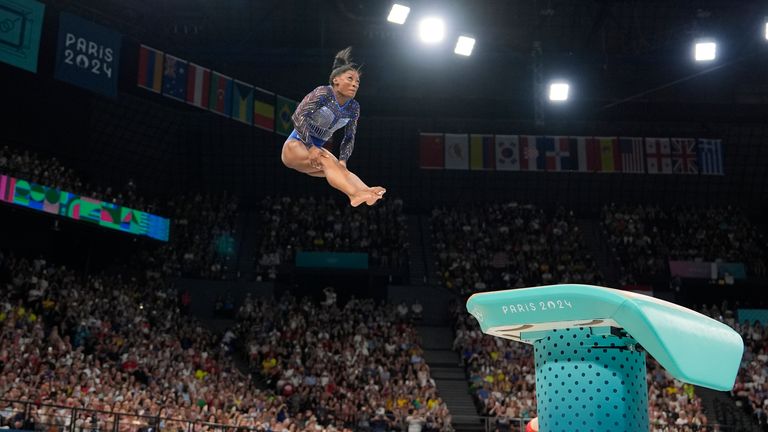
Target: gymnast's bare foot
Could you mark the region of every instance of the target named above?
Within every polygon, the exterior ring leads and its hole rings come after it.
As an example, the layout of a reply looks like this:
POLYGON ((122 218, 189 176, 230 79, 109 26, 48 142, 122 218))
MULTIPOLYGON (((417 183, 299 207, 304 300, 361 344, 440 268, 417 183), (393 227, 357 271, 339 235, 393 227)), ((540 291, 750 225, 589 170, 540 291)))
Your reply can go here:
POLYGON ((370 206, 375 204, 378 200, 382 199, 384 194, 386 193, 386 189, 385 189, 381 187, 373 187, 369 188, 369 190, 372 194, 372 198, 366 200, 366 204, 370 206))
POLYGON ((370 205, 380 198, 380 196, 374 193, 369 190, 361 190, 349 196, 351 206, 356 207, 364 203, 370 205))

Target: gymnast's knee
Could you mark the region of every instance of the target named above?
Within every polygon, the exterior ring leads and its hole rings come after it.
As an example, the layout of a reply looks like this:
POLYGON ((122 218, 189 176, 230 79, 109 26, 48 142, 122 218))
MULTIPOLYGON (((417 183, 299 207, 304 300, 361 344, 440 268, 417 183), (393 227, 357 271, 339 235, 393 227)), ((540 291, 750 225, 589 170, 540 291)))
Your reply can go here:
POLYGON ((295 168, 297 165, 297 159, 299 156, 297 153, 296 145, 302 144, 293 140, 287 140, 282 148, 281 155, 281 160, 284 165, 289 168, 295 168))

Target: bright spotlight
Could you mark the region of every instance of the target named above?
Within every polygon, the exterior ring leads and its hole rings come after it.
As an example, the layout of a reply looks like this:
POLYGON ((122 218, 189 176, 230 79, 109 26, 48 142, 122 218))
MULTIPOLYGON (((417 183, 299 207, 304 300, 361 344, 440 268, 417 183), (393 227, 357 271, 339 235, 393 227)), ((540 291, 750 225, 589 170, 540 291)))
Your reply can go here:
POLYGON ((764 28, 765 34, 765 39, 768 40, 768 19, 767 17, 765 24, 765 30, 764 28))
POLYGON ((460 36, 457 41, 457 43, 454 52, 459 55, 470 56, 472 52, 473 48, 475 44, 475 39, 470 37, 464 36, 460 36))
POLYGON ((567 101, 569 94, 569 84, 565 82, 552 82, 549 86, 549 100, 555 102, 567 101))
POLYGON ((409 7, 399 4, 395 3, 392 7, 387 19, 390 23, 391 22, 398 24, 404 24, 406 21, 410 11, 409 7))
POLYGON ((711 41, 700 41, 695 43, 695 61, 713 61, 716 57, 716 50, 717 46, 715 42, 711 41))
POLYGON ((445 26, 442 19, 433 17, 422 19, 419 26, 419 34, 422 41, 426 43, 435 43, 439 42, 443 39, 445 31, 445 26))

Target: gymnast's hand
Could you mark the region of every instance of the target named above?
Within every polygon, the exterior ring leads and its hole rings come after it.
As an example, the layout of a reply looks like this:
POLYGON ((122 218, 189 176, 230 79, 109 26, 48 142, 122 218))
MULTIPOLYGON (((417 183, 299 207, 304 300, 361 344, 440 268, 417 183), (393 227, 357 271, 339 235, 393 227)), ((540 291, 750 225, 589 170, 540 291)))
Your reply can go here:
POLYGON ((321 170, 323 169, 320 157, 328 157, 322 149, 313 145, 309 150, 309 160, 310 166, 316 169, 321 170))

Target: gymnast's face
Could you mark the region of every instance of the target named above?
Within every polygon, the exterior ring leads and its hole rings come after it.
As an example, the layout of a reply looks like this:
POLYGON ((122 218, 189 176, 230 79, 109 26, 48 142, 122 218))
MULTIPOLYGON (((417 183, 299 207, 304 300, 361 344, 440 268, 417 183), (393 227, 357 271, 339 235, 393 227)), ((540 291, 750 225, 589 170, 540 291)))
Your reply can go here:
POLYGON ((359 87, 360 83, 360 77, 358 72, 353 70, 349 70, 333 78, 334 87, 343 97, 354 98, 359 87))

